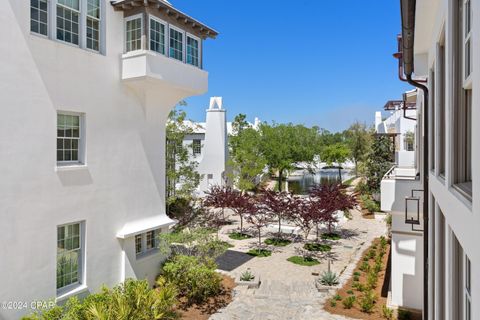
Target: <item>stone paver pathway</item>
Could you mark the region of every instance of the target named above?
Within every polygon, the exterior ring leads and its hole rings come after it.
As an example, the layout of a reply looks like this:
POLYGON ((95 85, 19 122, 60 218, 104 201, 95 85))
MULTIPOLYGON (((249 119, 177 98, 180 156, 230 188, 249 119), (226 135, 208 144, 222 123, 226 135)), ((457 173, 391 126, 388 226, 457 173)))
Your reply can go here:
MULTIPOLYGON (((265 258, 256 258, 243 260, 239 265, 226 273, 236 279, 248 268, 262 280, 259 289, 248 289, 244 286, 237 286, 234 293, 234 300, 225 308, 211 316, 210 320, 247 320, 254 319, 263 320, 318 319, 333 320, 348 319, 344 317, 327 313, 322 306, 329 297, 328 293, 319 293, 315 286, 315 281, 319 277, 312 275, 312 271, 320 274, 328 268, 327 258, 332 259, 331 270, 340 274, 341 284, 350 277, 354 267, 359 258, 362 251, 367 248, 373 239, 385 234, 386 228, 383 219, 363 219, 359 211, 351 210, 353 219, 345 222, 339 228, 347 236, 343 239, 331 242, 333 248, 331 255, 322 257, 320 265, 309 267, 296 265, 285 260, 291 256, 296 255, 295 249, 303 245, 303 243, 295 243, 285 247, 276 248, 272 256, 265 258)), ((228 238, 228 232, 239 226, 234 224, 224 228, 221 232, 221 238, 235 244, 232 250, 244 252, 255 246, 256 239, 234 241, 228 238)))

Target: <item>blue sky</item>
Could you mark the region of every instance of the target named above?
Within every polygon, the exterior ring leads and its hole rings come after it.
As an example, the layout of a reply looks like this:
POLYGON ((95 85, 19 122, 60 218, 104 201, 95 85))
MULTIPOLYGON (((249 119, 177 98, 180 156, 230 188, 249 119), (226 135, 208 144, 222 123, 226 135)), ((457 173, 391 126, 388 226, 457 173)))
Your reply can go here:
POLYGON ((209 90, 205 95, 187 99, 187 112, 190 119, 203 121, 210 96, 223 96, 229 121, 238 113, 245 113, 250 121, 256 116, 265 121, 302 123, 308 126, 317 125, 332 131, 344 130, 355 120, 373 123, 375 110, 381 110, 387 100, 400 98, 403 91, 410 88, 397 79, 397 61, 391 56, 396 50, 396 36, 400 29, 399 1, 385 0, 360 1, 356 0, 338 1, 314 0, 245 0, 241 1, 223 0, 170 0, 176 7, 220 32, 218 39, 204 41, 204 67, 209 73, 209 90))

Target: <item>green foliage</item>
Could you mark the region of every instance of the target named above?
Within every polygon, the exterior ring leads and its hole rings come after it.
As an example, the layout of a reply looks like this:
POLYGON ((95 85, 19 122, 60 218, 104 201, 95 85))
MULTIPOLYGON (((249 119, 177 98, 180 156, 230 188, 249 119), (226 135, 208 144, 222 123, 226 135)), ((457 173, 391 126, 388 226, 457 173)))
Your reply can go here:
POLYGON ((241 274, 240 279, 242 281, 251 281, 255 279, 255 277, 251 272, 250 270, 247 270, 245 271, 241 274))
POLYGON ((382 269, 382 263, 380 262, 376 262, 374 266, 373 270, 375 273, 379 273, 382 269))
POLYGON ((399 309, 398 312, 398 320, 411 320, 412 318, 412 313, 410 311, 402 309, 399 309))
POLYGON ((252 256, 259 257, 266 257, 271 256, 272 252, 272 251, 265 249, 251 249, 246 253, 252 256))
POLYGON ((375 259, 376 255, 376 251, 372 248, 371 248, 368 253, 368 258, 371 259, 375 259))
POLYGON ((368 262, 363 262, 359 268, 360 270, 364 272, 368 272, 370 270, 370 266, 368 262))
POLYGON ((332 298, 337 301, 341 301, 342 299, 342 297, 338 294, 337 294, 332 298))
POLYGON ((378 279, 378 274, 373 270, 371 270, 367 275, 367 279, 366 279, 368 287, 373 289, 376 288, 378 279))
POLYGON ((194 302, 199 303, 206 301, 207 298, 218 294, 221 288, 222 277, 214 271, 217 267, 216 264, 211 261, 201 261, 198 257, 182 255, 177 255, 165 263, 162 269, 162 276, 166 282, 174 285, 178 290, 180 295, 186 297, 190 303, 194 302))
POLYGON ((292 256, 287 259, 287 261, 289 261, 295 264, 303 266, 312 266, 320 264, 320 262, 316 259, 312 257, 296 256, 292 256))
POLYGON ((371 199, 371 197, 367 195, 363 195, 360 197, 363 203, 364 208, 368 210, 370 213, 379 212, 381 208, 379 203, 371 199))
POLYGON ((389 308, 385 305, 383 305, 382 308, 382 315, 385 319, 390 320, 394 319, 393 318, 393 309, 389 308))
POLYGON ((291 240, 280 238, 269 238, 264 241, 266 245, 281 246, 286 246, 290 244, 291 244, 291 240))
POLYGON ((360 195, 365 195, 370 193, 370 191, 368 185, 364 182, 363 178, 355 187, 355 192, 362 194, 360 195))
POLYGON ((385 216, 385 221, 387 225, 391 227, 392 225, 392 216, 391 214, 387 214, 386 218, 385 216))
POLYGON ((378 192, 380 189, 380 183, 383 177, 387 171, 391 168, 392 164, 393 147, 389 137, 384 135, 377 135, 374 140, 371 151, 368 157, 367 162, 366 170, 367 182, 370 192, 378 192))
POLYGON ((371 151, 372 140, 372 136, 367 128, 366 124, 357 121, 350 126, 345 132, 346 139, 346 143, 349 149, 350 158, 352 159, 355 164, 355 175, 357 175, 358 163, 366 160, 371 151))
POLYGON ((360 292, 364 292, 366 290, 366 286, 364 284, 357 282, 355 282, 352 286, 353 288, 360 292))
POLYGON ((261 145, 260 132, 249 125, 244 114, 238 114, 232 123, 233 133, 229 138, 230 154, 229 152, 230 161, 230 165, 233 169, 230 177, 233 181, 236 187, 241 190, 251 190, 257 187, 258 182, 257 177, 261 174, 267 163, 265 158, 262 153, 261 145))
POLYGON ((341 235, 340 235, 336 233, 323 233, 321 236, 322 239, 327 240, 339 240, 341 239, 341 235))
POLYGON ((380 239, 380 245, 382 249, 385 248, 386 248, 386 247, 388 243, 388 242, 384 236, 381 236, 380 239))
POLYGON ((336 307, 336 303, 337 304, 335 300, 331 299, 330 302, 330 306, 332 307, 336 307))
POLYGON ((360 279, 358 275, 354 275, 353 277, 353 281, 359 281, 359 279, 360 279))
POLYGON ((331 271, 326 271, 321 275, 320 280, 320 282, 324 285, 333 286, 338 284, 339 282, 339 278, 338 280, 337 274, 331 271))
POLYGON ((327 252, 331 251, 332 247, 331 246, 327 244, 323 244, 314 242, 315 243, 307 243, 304 245, 304 249, 309 251, 318 252, 327 252))
POLYGON ((248 234, 237 232, 233 232, 229 234, 229 238, 235 240, 243 240, 252 238, 252 236, 248 234))
POLYGON ((355 276, 359 276, 362 274, 360 272, 356 271, 352 274, 355 276))
POLYGON ((328 145, 323 148, 320 155, 321 159, 329 165, 333 165, 331 164, 336 163, 340 166, 338 167, 340 180, 341 180, 341 170, 340 165, 346 161, 349 158, 350 152, 347 146, 343 143, 335 143, 337 144, 328 145))
POLYGON ((353 295, 351 295, 349 296, 343 300, 343 305, 345 309, 351 309, 353 307, 355 300, 356 302, 356 297, 353 295))
POLYGON ((22 318, 26 320, 85 320, 134 319, 138 320, 167 319, 175 319, 174 306, 176 302, 177 291, 172 285, 164 282, 157 283, 157 289, 150 289, 146 280, 137 280, 127 279, 125 282, 111 289, 104 287, 99 293, 93 294, 88 296, 81 302, 75 297, 69 299, 65 306, 55 306, 52 308, 44 311, 40 311, 32 315, 22 318))
POLYGON ((350 295, 353 295, 354 294, 353 290, 347 290, 346 293, 350 295))
POLYGON ((362 312, 367 313, 371 313, 374 307, 377 298, 372 290, 368 290, 363 293, 363 294, 359 300, 359 305, 362 312))
MULTIPOLYGON (((186 112, 176 108, 170 112, 166 126, 166 176, 167 182, 166 186, 167 206, 171 201, 172 197, 190 198, 193 192, 199 184, 201 177, 197 170, 198 162, 191 160, 190 155, 193 151, 192 146, 186 146, 182 143, 186 135, 193 133, 194 129, 191 127, 186 119, 186 112)), ((180 105, 186 105, 183 101, 180 105)))

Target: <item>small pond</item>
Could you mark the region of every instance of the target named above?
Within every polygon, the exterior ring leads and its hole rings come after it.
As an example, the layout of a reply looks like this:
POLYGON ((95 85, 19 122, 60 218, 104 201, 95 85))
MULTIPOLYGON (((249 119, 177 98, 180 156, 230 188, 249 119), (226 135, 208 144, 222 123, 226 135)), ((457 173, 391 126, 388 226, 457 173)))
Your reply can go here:
MULTIPOLYGON (((335 182, 340 182, 339 173, 338 169, 334 168, 329 169, 322 169, 314 173, 305 172, 302 176, 293 176, 289 177, 288 182, 288 187, 289 191, 295 194, 308 194, 309 190, 316 185, 335 182)), ((351 171, 346 169, 342 169, 342 180, 345 181, 352 177, 351 171)))

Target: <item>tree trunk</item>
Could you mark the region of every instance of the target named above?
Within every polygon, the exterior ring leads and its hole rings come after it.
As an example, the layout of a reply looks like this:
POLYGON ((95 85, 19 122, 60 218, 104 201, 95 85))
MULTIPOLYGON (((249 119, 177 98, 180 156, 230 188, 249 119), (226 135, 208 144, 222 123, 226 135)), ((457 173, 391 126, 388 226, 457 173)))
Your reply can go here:
POLYGON ((281 237, 281 218, 279 214, 278 219, 278 223, 279 227, 278 232, 278 236, 281 237))
POLYGON ((316 239, 318 243, 319 240, 319 228, 317 223, 316 228, 316 239))
POLYGON ((259 243, 259 247, 261 247, 261 231, 259 227, 258 229, 258 233, 259 243))
POLYGON ((358 177, 358 172, 357 165, 358 167, 358 162, 355 158, 354 162, 355 164, 355 177, 358 177))
POLYGON ((332 233, 331 226, 332 225, 330 221, 328 224, 328 231, 330 235, 332 233))
POLYGON ((282 190, 282 179, 283 169, 279 169, 278 176, 278 183, 279 185, 278 189, 280 193, 282 190))
POLYGON ((339 165, 338 169, 339 171, 340 185, 342 183, 342 179, 341 168, 339 165))
POLYGON ((240 215, 240 233, 243 233, 243 217, 244 216, 240 215))

